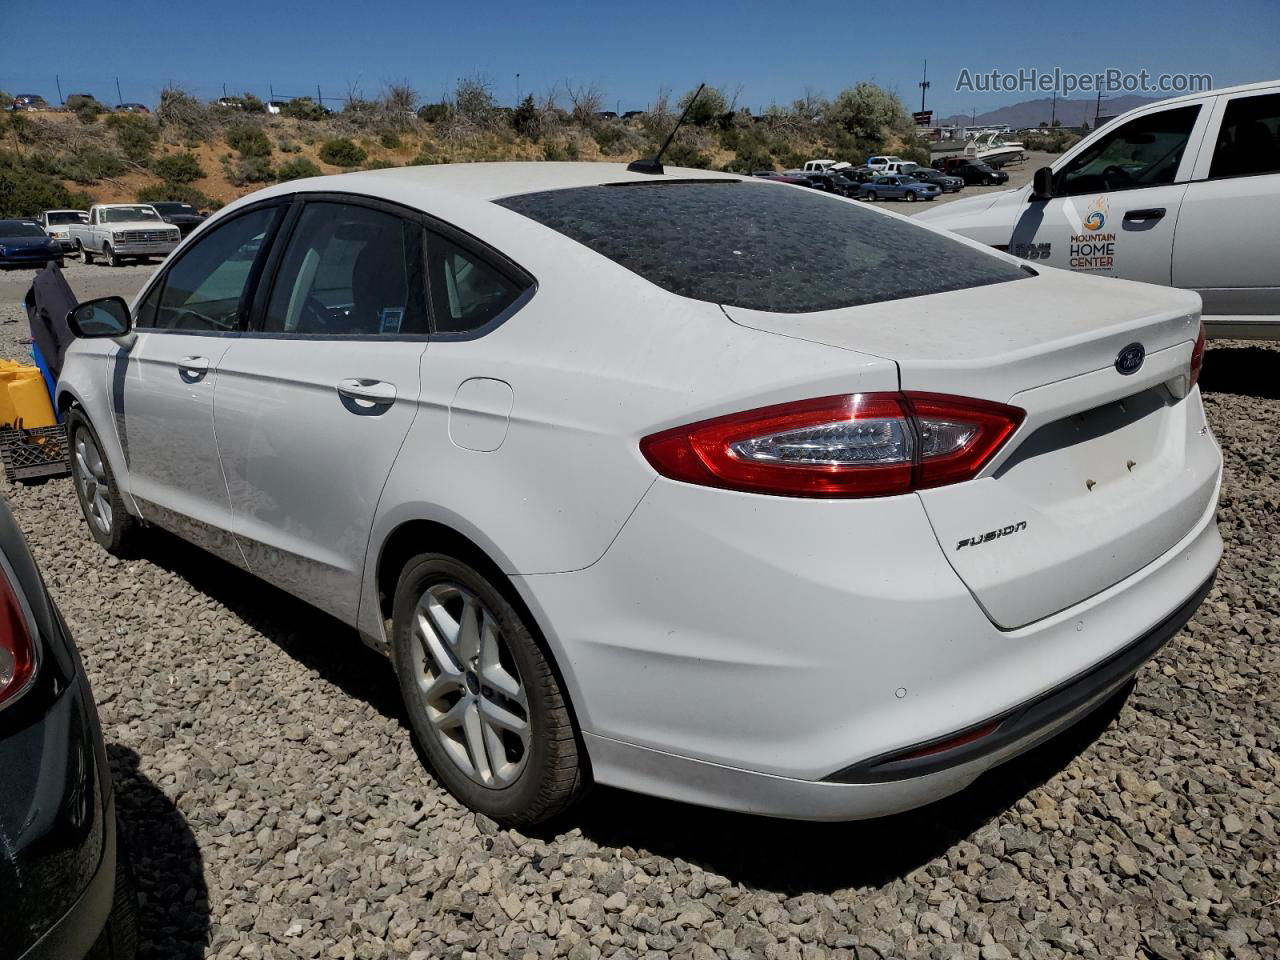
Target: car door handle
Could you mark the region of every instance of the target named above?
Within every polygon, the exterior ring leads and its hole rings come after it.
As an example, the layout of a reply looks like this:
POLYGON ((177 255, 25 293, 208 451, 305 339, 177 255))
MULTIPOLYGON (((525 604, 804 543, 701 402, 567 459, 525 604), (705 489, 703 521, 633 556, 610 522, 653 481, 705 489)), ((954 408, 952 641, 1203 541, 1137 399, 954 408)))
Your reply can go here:
POLYGON ((353 378, 340 380, 336 387, 339 394, 350 399, 377 404, 390 404, 394 402, 397 396, 397 389, 393 384, 381 381, 353 378))
POLYGON ((184 374, 189 374, 201 376, 208 372, 209 368, 209 361, 206 357, 190 356, 179 361, 177 365, 180 372, 184 374))
POLYGON ((1166 215, 1166 208, 1146 208, 1144 209, 1130 210, 1125 213, 1123 218, 1124 222, 1145 222, 1149 220, 1157 220, 1161 219, 1166 215))

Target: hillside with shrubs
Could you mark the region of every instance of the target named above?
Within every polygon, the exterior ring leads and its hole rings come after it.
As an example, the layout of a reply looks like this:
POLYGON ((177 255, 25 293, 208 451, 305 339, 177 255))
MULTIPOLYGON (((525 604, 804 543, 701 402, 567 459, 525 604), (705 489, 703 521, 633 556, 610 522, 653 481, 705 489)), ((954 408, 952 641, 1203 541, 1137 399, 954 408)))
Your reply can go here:
MULTIPOLYGON (((29 216, 49 207, 83 207, 94 202, 180 200, 209 211, 267 184, 336 172, 443 163, 506 160, 629 160, 653 154, 694 94, 674 99, 662 92, 648 111, 621 118, 603 109, 604 96, 596 87, 567 84, 540 98, 529 94, 515 108, 500 106, 483 78, 463 79, 445 100, 425 104, 408 84, 391 84, 375 99, 351 94, 340 110, 329 110, 306 98, 289 101, 278 114, 268 113, 262 100, 248 93, 221 105, 207 103, 178 88, 166 89, 154 114, 110 112, 93 98, 73 98, 62 112, 0 114, 0 217, 29 216)), ((873 84, 861 82, 830 99, 810 94, 785 107, 774 106, 755 116, 721 89, 706 87, 665 158, 672 165, 746 172, 793 167, 817 156, 862 161, 869 153, 890 152, 925 163, 930 157, 898 96, 873 84)))

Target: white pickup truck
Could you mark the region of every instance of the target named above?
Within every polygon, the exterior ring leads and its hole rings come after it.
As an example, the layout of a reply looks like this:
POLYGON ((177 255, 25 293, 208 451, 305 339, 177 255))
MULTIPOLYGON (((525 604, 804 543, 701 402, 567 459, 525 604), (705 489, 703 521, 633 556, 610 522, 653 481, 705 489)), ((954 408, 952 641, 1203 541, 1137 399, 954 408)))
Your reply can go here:
POLYGON ((92 263, 96 256, 101 256, 108 266, 119 266, 125 259, 145 260, 151 257, 166 256, 176 248, 181 238, 179 229, 165 222, 157 211, 149 204, 99 204, 91 206, 87 223, 70 223, 69 230, 71 239, 86 263, 92 263))
POLYGON ((1201 295, 1207 336, 1280 339, 1280 80, 1186 96, 1142 106, 1104 125, 1045 168, 1037 169, 1032 185, 975 196, 920 215, 917 219, 1048 266, 1190 289, 1201 295))

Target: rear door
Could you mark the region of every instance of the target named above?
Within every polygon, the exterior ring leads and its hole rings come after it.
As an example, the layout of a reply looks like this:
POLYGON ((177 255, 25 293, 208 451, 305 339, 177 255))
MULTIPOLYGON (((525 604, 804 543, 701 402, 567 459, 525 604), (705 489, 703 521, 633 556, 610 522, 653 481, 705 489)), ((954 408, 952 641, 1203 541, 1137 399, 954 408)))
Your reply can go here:
POLYGON ((1173 235, 1182 201, 1207 122, 1208 108, 1199 103, 1148 111, 1101 134, 1054 171, 1054 195, 1050 200, 1028 202, 1017 217, 1009 246, 1016 253, 1034 249, 1043 263, 1077 271, 1168 285, 1172 282, 1173 235))
POLYGON ((362 569, 373 517, 382 488, 416 413, 420 390, 420 363, 428 341, 421 223, 401 207, 344 195, 311 195, 295 208, 269 270, 274 278, 258 297, 253 328, 221 359, 215 420, 219 450, 230 493, 236 537, 252 572, 348 622, 355 622, 362 569))
POLYGON ((1280 89, 1218 97, 1211 117, 1210 134, 1198 160, 1194 181, 1187 188, 1174 237, 1173 284, 1199 291, 1204 301, 1204 314, 1280 317, 1280 89))

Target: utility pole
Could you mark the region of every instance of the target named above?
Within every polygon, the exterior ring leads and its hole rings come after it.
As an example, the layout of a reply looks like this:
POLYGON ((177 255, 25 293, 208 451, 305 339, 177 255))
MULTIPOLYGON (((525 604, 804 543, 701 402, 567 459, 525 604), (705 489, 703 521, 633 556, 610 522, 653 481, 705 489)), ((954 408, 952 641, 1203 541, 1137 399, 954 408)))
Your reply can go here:
POLYGON ((1095 112, 1095 119, 1094 128, 1096 129, 1098 125, 1098 119, 1100 115, 1100 107, 1102 96, 1101 90, 1098 90, 1095 112))
POLYGON ((516 104, 519 105, 521 101, 521 83, 520 85, 521 76, 519 72, 515 73, 516 87, 516 104))
POLYGON ((55 75, 55 82, 57 86, 58 92, 59 102, 60 106, 65 106, 65 102, 63 96, 60 84, 60 79, 59 75, 55 75))
POLYGON ((927 79, 927 58, 924 62, 924 69, 921 82, 917 85, 921 88, 921 112, 925 112, 925 102, 926 92, 930 85, 927 79))
POLYGON ((323 105, 323 99, 321 95, 321 91, 319 83, 317 84, 317 104, 322 107, 323 105))
POLYGON ((115 78, 116 82, 118 99, 117 100, 117 105, 123 105, 123 100, 118 76, 115 78))
POLYGON ((1051 114, 1050 128, 1052 128, 1056 121, 1056 105, 1057 93, 1056 88, 1053 92, 1053 104, 1051 114))

